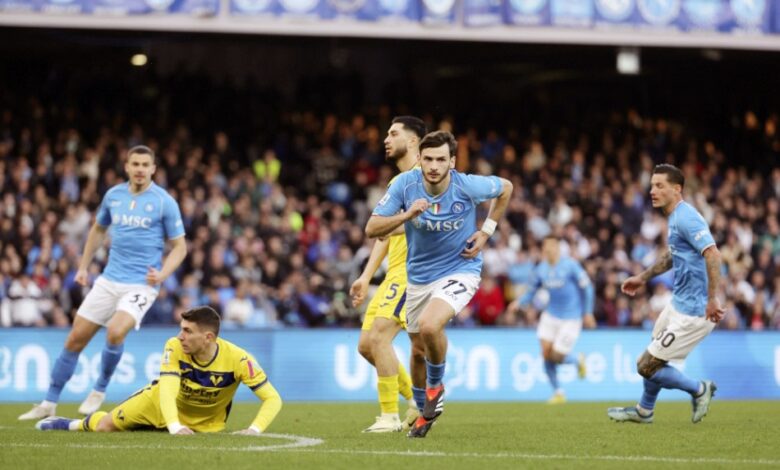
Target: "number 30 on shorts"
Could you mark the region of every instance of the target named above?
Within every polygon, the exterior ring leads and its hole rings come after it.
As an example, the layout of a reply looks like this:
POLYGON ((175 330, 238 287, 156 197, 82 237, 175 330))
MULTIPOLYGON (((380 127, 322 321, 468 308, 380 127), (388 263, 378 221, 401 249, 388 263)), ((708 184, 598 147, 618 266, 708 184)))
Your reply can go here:
POLYGON ((675 334, 671 331, 667 331, 667 329, 663 329, 657 334, 655 339, 660 342, 663 347, 668 347, 674 342, 675 338, 675 334))

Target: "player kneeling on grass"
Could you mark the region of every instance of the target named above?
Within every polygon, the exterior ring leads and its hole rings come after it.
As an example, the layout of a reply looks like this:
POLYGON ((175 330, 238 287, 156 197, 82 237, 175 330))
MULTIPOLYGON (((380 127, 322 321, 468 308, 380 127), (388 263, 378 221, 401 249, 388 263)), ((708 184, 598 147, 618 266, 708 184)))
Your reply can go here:
POLYGON ((218 337, 220 322, 219 315, 212 308, 205 306, 195 308, 183 313, 178 336, 167 340, 161 362, 160 378, 131 396, 108 413, 99 411, 80 419, 50 417, 37 422, 36 428, 42 430, 60 430, 109 432, 167 428, 171 434, 192 434, 196 432, 218 432, 223 430, 239 383, 244 383, 263 401, 260 410, 250 427, 235 434, 257 435, 266 430, 281 409, 282 401, 279 395, 253 357, 241 348, 218 337))

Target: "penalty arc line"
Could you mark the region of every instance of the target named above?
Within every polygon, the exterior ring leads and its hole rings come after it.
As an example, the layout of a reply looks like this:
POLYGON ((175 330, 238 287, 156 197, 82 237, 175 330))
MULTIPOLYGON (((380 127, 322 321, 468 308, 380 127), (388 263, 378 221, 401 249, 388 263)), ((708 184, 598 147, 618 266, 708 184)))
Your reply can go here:
MULTIPOLYGON (((262 452, 267 451, 290 450, 306 447, 316 446, 325 442, 321 439, 285 434, 265 433, 258 436, 276 439, 284 439, 292 441, 287 443, 266 445, 253 445, 241 447, 235 446, 217 446, 213 447, 172 445, 168 446, 164 445, 132 444, 100 444, 78 443, 58 444, 36 443, 7 443, 3 445, 11 447, 44 448, 54 448, 61 447, 83 449, 138 449, 161 450, 204 450, 244 452, 262 452)), ((239 438, 246 438, 243 436, 235 436, 239 438)))

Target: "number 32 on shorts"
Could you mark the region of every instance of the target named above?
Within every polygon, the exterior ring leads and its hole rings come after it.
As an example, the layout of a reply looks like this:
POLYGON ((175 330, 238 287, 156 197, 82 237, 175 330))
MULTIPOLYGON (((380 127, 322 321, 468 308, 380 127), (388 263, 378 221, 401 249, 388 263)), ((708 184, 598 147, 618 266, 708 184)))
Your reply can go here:
POLYGON ((131 298, 130 303, 136 304, 134 305, 140 310, 138 311, 143 311, 143 309, 147 303, 148 301, 147 297, 143 296, 139 294, 136 294, 131 298))

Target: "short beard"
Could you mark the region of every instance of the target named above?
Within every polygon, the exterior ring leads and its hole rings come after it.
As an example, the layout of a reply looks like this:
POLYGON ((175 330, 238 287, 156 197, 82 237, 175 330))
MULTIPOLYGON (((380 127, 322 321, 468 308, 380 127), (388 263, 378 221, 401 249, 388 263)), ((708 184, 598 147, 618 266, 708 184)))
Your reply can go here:
POLYGON ((402 148, 391 154, 386 153, 385 158, 386 161, 396 162, 406 156, 407 152, 407 148, 402 148))

